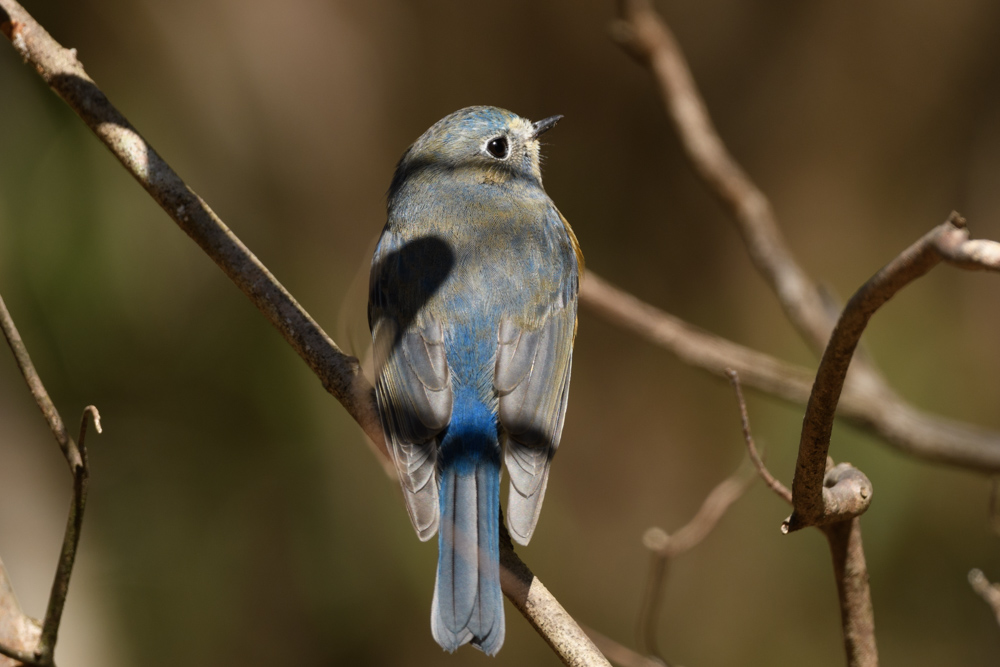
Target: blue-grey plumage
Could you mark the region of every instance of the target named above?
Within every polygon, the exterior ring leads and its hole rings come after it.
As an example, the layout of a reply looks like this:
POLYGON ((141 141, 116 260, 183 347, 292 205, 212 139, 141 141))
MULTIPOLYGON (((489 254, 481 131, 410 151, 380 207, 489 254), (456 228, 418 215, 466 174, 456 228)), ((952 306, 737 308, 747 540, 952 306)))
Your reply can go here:
POLYGON ((542 188, 538 136, 556 123, 558 116, 534 123, 495 107, 467 107, 444 118, 426 131, 400 159, 388 196, 388 218, 373 259, 368 307, 376 360, 378 406, 413 525, 421 540, 439 535, 439 561, 432 608, 432 634, 450 652, 468 641, 494 656, 505 636, 499 575, 499 515, 500 461, 504 459, 510 480, 506 517, 512 539, 526 545, 535 527, 547 484, 550 461, 560 441, 567 400, 576 323, 578 282, 584 264, 574 233, 542 188))

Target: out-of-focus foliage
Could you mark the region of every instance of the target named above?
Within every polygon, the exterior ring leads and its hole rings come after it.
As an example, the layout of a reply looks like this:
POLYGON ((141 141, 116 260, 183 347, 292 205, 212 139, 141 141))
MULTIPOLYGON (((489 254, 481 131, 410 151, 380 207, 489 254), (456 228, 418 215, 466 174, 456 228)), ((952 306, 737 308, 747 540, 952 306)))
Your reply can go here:
MULTIPOLYGON (((556 664, 549 650, 509 605, 507 643, 494 664, 470 648, 448 657, 434 644, 428 627, 436 545, 417 542, 394 484, 382 474, 355 425, 252 306, 154 204, 12 50, 2 45, 0 62, 0 289, 56 402, 70 424, 88 402, 100 406, 106 433, 91 438, 91 501, 58 653, 61 665, 556 664)), ((461 3, 433 1, 27 0, 26 6, 63 44, 73 47, 102 89, 337 340, 358 355, 366 350, 365 294, 371 250, 384 218, 384 193, 399 154, 432 122, 463 105, 493 103, 532 118, 566 114, 544 147, 546 188, 575 227, 591 268, 636 294, 705 328, 799 363, 816 364, 752 269, 725 214, 685 164, 649 77, 606 38, 613 2, 461 3)), ((989 0, 863 3, 715 0, 664 4, 724 139, 772 199, 790 243, 809 271, 843 299, 889 258, 958 208, 976 236, 1000 239, 1000 5, 989 0)), ((579 621, 630 644, 648 563, 639 538, 649 525, 678 528, 742 456, 739 426, 731 389, 583 311, 566 429, 538 532, 522 556, 579 621)), ((984 478, 907 459, 865 434, 839 426, 831 452, 863 469, 875 484, 876 500, 863 520, 880 647, 885 665, 996 664, 1000 641, 992 616, 965 581, 971 566, 1000 579, 997 537, 989 532, 984 478)), ((816 531, 782 537, 777 530, 788 509, 758 484, 697 551, 678 560, 669 579, 660 642, 670 657, 685 665, 841 665, 839 615, 825 541, 816 531)), ((1000 429, 1000 281, 941 267, 877 314, 866 344, 900 392, 919 406, 1000 429)), ((42 615, 61 535, 71 480, 8 355, 0 354, 0 552, 29 613, 42 615)), ((789 483, 802 410, 753 395, 750 418, 774 473, 789 483)))

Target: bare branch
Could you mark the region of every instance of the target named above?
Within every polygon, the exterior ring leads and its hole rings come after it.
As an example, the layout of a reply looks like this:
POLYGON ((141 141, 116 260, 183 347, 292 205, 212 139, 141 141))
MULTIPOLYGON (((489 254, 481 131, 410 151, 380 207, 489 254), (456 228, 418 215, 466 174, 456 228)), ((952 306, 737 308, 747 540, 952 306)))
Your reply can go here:
MULTIPOLYGON (((30 664, 51 665, 78 546, 86 500, 89 474, 87 452, 84 444, 88 416, 92 416, 100 433, 100 416, 95 406, 89 406, 84 410, 79 436, 79 445, 68 435, 61 417, 50 398, 32 362, 26 347, 4 302, 0 296, 0 325, 15 357, 18 366, 53 433, 69 465, 74 479, 72 503, 67 521, 62 548, 48 603, 46 614, 36 646, 32 649, 30 664)), ((0 652, 11 657, 16 656, 0 647, 0 652)), ((21 616, 18 607, 14 618, 21 616)))
POLYGON ((729 368, 735 369, 749 386, 792 403, 802 404, 807 400, 813 376, 812 371, 783 361, 702 330, 641 300, 612 284, 588 269, 581 283, 580 302, 609 321, 632 331, 675 354, 681 361, 723 378, 729 368))
POLYGON ((712 489, 706 497, 695 516, 686 524, 671 535, 658 528, 652 528, 647 531, 643 539, 645 546, 659 555, 666 557, 676 557, 696 547, 708 536, 731 505, 743 495, 754 480, 753 470, 746 459, 735 472, 712 489))
POLYGON ((970 242, 963 218, 954 212, 949 220, 934 228, 879 271, 856 292, 843 311, 821 361, 806 410, 793 485, 794 511, 787 522, 789 531, 860 515, 866 510, 871 500, 871 484, 861 473, 841 474, 831 487, 826 465, 834 417, 854 351, 872 315, 901 289, 927 272, 943 260, 963 268, 1000 270, 1000 262, 990 264, 1000 256, 1000 245, 993 242, 970 242))
POLYGON ((608 661, 583 630, 557 600, 514 552, 509 534, 501 520, 500 535, 500 567, 501 585, 506 596, 544 639, 565 665, 574 667, 611 666, 608 661))
POLYGON ((989 605, 997 619, 998 624, 1000 624, 1000 585, 989 582, 984 573, 978 569, 972 569, 968 575, 969 582, 975 592, 982 597, 985 602, 989 605))
POLYGON ((620 20, 612 25, 612 35, 626 51, 651 71, 658 85, 666 107, 691 164, 733 215, 754 264, 775 292, 786 314, 810 346, 818 352, 823 349, 833 325, 818 288, 797 263, 781 234, 770 203, 765 195, 749 178, 729 153, 715 129, 675 37, 648 0, 618 0, 620 20))
MULTIPOLYGON (((864 552, 862 544, 859 519, 854 517, 842 522, 820 527, 827 538, 833 560, 835 578, 837 585, 846 652, 849 667, 876 667, 878 660, 874 632, 874 618, 864 552)), ((738 398, 746 443, 750 456, 760 475, 774 492, 788 503, 792 505, 792 492, 770 474, 759 455, 750 432, 748 417, 738 375, 731 370, 730 377, 738 398)), ((855 489, 843 479, 851 479, 857 485, 867 481, 866 477, 848 464, 833 465, 829 462, 828 485, 836 489, 855 489)), ((782 532, 788 532, 787 522, 782 525, 782 532)), ((868 494, 872 491, 868 482, 868 494)))
POLYGON ((89 476, 89 468, 87 450, 85 444, 88 423, 92 419, 98 434, 102 432, 100 414, 95 406, 91 405, 85 408, 82 414, 78 439, 78 446, 70 440, 77 453, 80 463, 74 470, 73 498, 64 535, 64 539, 44 621, 37 654, 42 662, 50 661, 53 654, 79 542, 87 496, 89 476))
POLYGON ((49 86, 73 109, 130 173, 165 211, 229 277, 267 318, 320 379, 327 391, 340 401, 377 447, 382 457, 389 458, 377 413, 371 385, 364 377, 357 359, 342 352, 320 327, 211 209, 171 168, 112 104, 86 73, 74 50, 63 48, 14 0, 1 0, 0 5, 0 27, 26 62, 32 64, 49 86))
POLYGON ((757 449, 750 429, 748 413, 738 373, 730 369, 727 373, 736 394, 739 408, 743 433, 749 456, 759 475, 771 490, 788 503, 792 503, 791 491, 772 475, 765 465, 757 449))
MULTIPOLYGON (((389 459, 372 387, 363 374, 358 359, 344 353, 200 197, 189 188, 107 98, 86 73, 74 50, 62 48, 15 0, 0 0, 0 31, 8 37, 25 62, 32 64, 45 81, 81 118, 130 173, 178 225, 203 249, 267 318, 320 379, 327 391, 337 399, 365 432, 385 464, 389 459)), ((508 546, 501 548, 502 571, 500 580, 505 594, 568 665, 604 665, 608 664, 572 619, 508 546)))
POLYGON ((874 615, 869 584, 869 579, 863 547, 859 517, 819 527, 828 539, 833 562, 841 613, 844 641, 848 667, 878 667, 878 656, 875 638, 874 615))
MULTIPOLYGON (((735 369, 747 386, 792 403, 806 404, 813 381, 813 372, 703 331, 657 308, 610 284, 589 270, 581 284, 580 302, 608 320, 632 331, 671 352, 684 362, 724 378, 728 369, 735 369)), ((1000 435, 981 428, 923 413, 907 403, 881 382, 868 382, 871 374, 852 380, 850 373, 838 407, 838 416, 858 426, 870 430, 904 453, 928 460, 985 472, 1000 472, 1000 435)))
POLYGON ((29 389, 58 443, 70 467, 71 473, 82 463, 79 451, 69 436, 58 412, 46 391, 7 308, 1 296, 0 298, 0 326, 13 353, 19 369, 27 384, 29 389))
MULTIPOLYGON (((782 235, 769 201, 728 153, 713 125, 676 39, 648 0, 619 0, 619 20, 612 25, 612 36, 655 77, 668 112, 692 166, 733 215, 754 264, 776 294, 788 318, 811 347, 818 352, 824 350, 834 323, 818 288, 796 261, 782 235)), ((924 459, 989 472, 1000 472, 1000 434, 922 413, 897 396, 873 367, 860 358, 853 365, 840 415, 874 432, 901 451, 924 459)), ((745 348, 733 349, 690 333, 691 327, 675 319, 673 323, 666 323, 658 311, 644 314, 648 322, 639 325, 634 317, 615 319, 673 351, 685 361, 719 375, 726 365, 738 370, 746 384, 789 401, 801 402, 798 369, 792 366, 774 367, 775 361, 768 357, 762 378, 747 371, 745 348), (719 355, 730 355, 731 360, 720 365, 719 355)), ((994 242, 953 239, 954 245, 943 243, 939 250, 955 264, 987 269, 1000 263, 1000 251, 994 242)), ((611 314, 609 305, 602 302, 598 308, 605 315, 611 314)), ((637 314, 635 304, 629 304, 633 316, 637 314)))

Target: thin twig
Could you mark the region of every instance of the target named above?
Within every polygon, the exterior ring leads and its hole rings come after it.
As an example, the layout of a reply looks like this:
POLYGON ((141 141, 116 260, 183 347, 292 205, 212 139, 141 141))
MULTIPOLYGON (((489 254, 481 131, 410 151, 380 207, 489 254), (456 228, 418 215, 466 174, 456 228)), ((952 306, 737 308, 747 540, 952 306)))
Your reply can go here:
POLYGON ((975 592, 989 605, 995 616, 998 624, 1000 624, 1000 585, 990 582, 979 568, 970 570, 968 577, 969 582, 975 592))
POLYGON ((73 498, 64 534, 64 538, 56 573, 52 586, 37 653, 41 662, 50 662, 53 654, 79 542, 87 496, 89 479, 89 467, 87 451, 85 443, 88 422, 92 419, 98 433, 102 432, 99 412, 94 405, 86 407, 82 413, 78 438, 78 455, 81 462, 74 471, 73 498))
POLYGON ((788 503, 792 504, 792 496, 791 491, 772 475, 764 463, 758 451, 753 438, 749 422, 748 412, 741 385, 739 374, 734 370, 730 369, 727 373, 736 395, 741 419, 741 423, 748 454, 759 475, 771 490, 788 503))
MULTIPOLYGON (((372 386, 363 375, 359 360, 341 351, 336 344, 198 195, 194 193, 122 115, 86 73, 74 50, 62 48, 15 0, 0 0, 0 31, 9 38, 23 60, 33 66, 45 81, 83 120, 127 170, 167 213, 209 256, 269 320, 368 436, 381 458, 389 460, 372 386)), ((501 575, 502 590, 567 664, 582 665, 608 664, 571 617, 520 560, 510 547, 501 550, 501 563, 511 568, 501 575)))
POLYGON ((80 454, 67 432, 64 424, 58 412, 46 391, 7 308, 1 296, 0 299, 0 326, 12 351, 20 371, 26 382, 30 391, 56 439, 69 465, 72 473, 81 463, 80 454))
POLYGON ((84 443, 88 416, 93 416, 97 428, 100 433, 100 419, 96 408, 90 405, 84 410, 79 437, 79 444, 68 435, 61 417, 50 398, 32 362, 26 347, 4 302, 0 296, 0 325, 26 382, 61 449, 73 475, 73 495, 62 547, 39 639, 29 664, 51 665, 77 551, 86 501, 89 474, 87 454, 84 443))
POLYGON ((698 511, 690 521, 671 535, 656 526, 647 530, 643 538, 643 543, 650 551, 652 556, 650 569, 640 610, 637 627, 639 644, 646 652, 669 666, 668 662, 659 649, 657 639, 658 619, 662 605, 665 582, 670 560, 695 548, 711 533, 730 506, 744 494, 754 480, 753 468, 745 458, 739 468, 709 492, 698 511))
MULTIPOLYGON (((36 663, 33 655, 20 650, 14 649, 1 644, 0 645, 0 656, 4 656, 20 664, 31 666, 38 664, 36 663)), ((7 660, 0 660, 0 665, 4 664, 7 660)))
POLYGON ((755 479, 753 468, 749 461, 745 459, 733 473, 710 491, 697 512, 688 523, 670 535, 659 529, 648 530, 643 543, 651 550, 668 557, 676 557, 696 547, 711 533, 730 506, 743 495, 755 479))

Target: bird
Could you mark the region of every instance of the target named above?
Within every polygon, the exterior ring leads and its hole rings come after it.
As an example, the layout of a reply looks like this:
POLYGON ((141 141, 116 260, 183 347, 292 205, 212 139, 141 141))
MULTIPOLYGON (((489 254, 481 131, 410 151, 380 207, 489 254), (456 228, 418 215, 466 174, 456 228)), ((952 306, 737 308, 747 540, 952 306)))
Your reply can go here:
POLYGON ((575 233, 542 187, 539 138, 563 117, 556 115, 534 123, 500 107, 474 106, 459 110, 437 121, 406 150, 396 167, 387 196, 387 220, 374 253, 370 277, 368 317, 372 337, 377 408, 413 527, 422 542, 438 535, 438 559, 431 613, 432 636, 449 653, 468 642, 492 657, 502 648, 505 631, 499 564, 501 460, 510 480, 504 519, 511 538, 526 545, 534 532, 548 481, 551 460, 559 445, 566 412, 577 318, 579 280, 585 264, 575 233))

